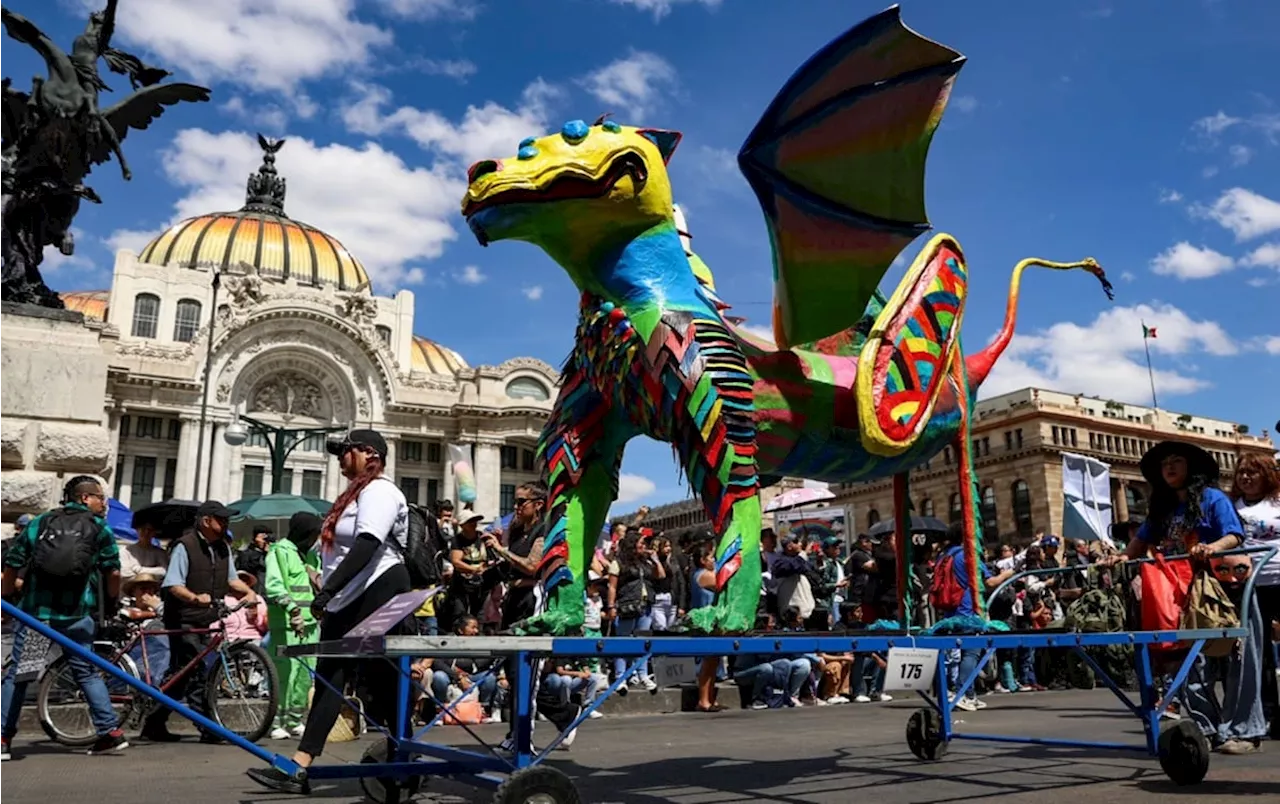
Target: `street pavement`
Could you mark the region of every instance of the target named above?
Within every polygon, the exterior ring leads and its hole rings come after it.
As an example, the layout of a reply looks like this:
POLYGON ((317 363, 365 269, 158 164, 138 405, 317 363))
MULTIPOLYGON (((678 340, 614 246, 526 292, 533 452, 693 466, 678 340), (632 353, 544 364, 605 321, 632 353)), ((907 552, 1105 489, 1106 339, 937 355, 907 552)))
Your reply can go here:
MULTIPOLYGON (((1239 757, 1214 755, 1207 780, 1199 786, 1180 788, 1167 781, 1156 760, 1139 753, 956 741, 941 762, 919 763, 905 746, 904 727, 917 702, 904 700, 889 703, 763 711, 611 717, 586 723, 569 753, 557 752, 554 764, 575 779, 584 802, 719 804, 730 802, 802 803, 868 801, 874 804, 981 801, 1093 804, 1154 802, 1165 796, 1181 804, 1230 800, 1280 801, 1280 743, 1268 743, 1261 754, 1239 757)), ((258 760, 231 746, 200 746, 190 739, 175 745, 152 745, 138 741, 118 756, 86 757, 53 744, 26 742, 44 736, 27 732, 15 739, 15 759, 4 764, 0 789, 6 802, 55 801, 76 804, 172 802, 183 804, 254 804, 295 799, 257 789, 242 773, 258 760)), ((1140 727, 1105 690, 991 696, 989 709, 964 715, 958 728, 988 733, 1140 743, 1140 727)), ((429 802, 489 801, 489 797, 453 782, 435 780, 417 800, 429 802)), ((357 782, 317 783, 312 796, 330 804, 362 801, 357 782)), ((357 762, 368 740, 331 745, 326 761, 357 762)), ((473 746, 463 729, 453 727, 439 731, 441 741, 473 746)), ((475 729, 485 739, 496 743, 504 734, 502 725, 475 729)), ((282 742, 266 745, 288 754, 294 745, 282 742)), ((539 723, 534 737, 546 739, 549 724, 539 723)))

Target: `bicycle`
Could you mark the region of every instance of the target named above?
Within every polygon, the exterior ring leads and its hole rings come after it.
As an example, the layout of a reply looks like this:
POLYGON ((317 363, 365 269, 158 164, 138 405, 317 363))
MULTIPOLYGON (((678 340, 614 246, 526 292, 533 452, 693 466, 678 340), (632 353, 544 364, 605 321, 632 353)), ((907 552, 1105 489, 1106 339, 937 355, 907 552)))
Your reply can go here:
MULTIPOLYGON (((227 641, 222 622, 203 628, 148 630, 130 622, 115 620, 112 625, 117 630, 123 630, 124 638, 95 642, 95 652, 124 672, 168 693, 201 663, 211 664, 204 682, 210 720, 254 743, 269 732, 278 709, 278 677, 273 663, 264 648, 245 640, 227 641), (187 634, 209 635, 208 644, 182 668, 169 673, 159 685, 152 680, 143 639, 149 636, 179 636, 187 634), (141 672, 128 652, 141 643, 144 651, 141 672)), ((85 699, 72 674, 68 658, 64 655, 51 663, 39 683, 37 708, 40 725, 50 738, 64 745, 76 747, 92 744, 96 737, 85 699)), ((123 729, 139 726, 160 704, 110 675, 105 677, 111 702, 123 729)), ((244 607, 245 602, 229 608, 219 602, 215 607, 220 620, 244 607)))

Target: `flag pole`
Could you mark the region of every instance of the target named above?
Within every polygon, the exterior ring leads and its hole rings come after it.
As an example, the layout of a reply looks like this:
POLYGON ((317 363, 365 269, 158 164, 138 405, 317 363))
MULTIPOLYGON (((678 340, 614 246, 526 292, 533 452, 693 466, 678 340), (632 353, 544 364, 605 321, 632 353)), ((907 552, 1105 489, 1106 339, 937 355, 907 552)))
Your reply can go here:
POLYGON ((1144 349, 1145 352, 1153 403, 1153 408, 1158 409, 1158 404, 1154 380, 1154 376, 1149 347, 1149 343, 1148 330, 1145 325, 1145 321, 1142 320, 1144 349))

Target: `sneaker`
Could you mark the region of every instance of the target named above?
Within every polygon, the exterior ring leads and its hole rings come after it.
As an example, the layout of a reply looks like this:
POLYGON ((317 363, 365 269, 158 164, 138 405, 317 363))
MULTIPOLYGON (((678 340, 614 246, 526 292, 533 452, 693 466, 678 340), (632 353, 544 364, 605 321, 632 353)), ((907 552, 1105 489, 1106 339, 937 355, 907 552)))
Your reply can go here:
POLYGON ((652 676, 644 676, 641 680, 641 684, 644 689, 652 693, 656 692, 658 690, 658 686, 652 676))
POLYGON ((270 768, 252 768, 245 772, 249 778, 265 788, 279 792, 301 795, 310 795, 309 781, 304 774, 294 776, 270 766, 270 768))
POLYGON ((496 712, 485 717, 482 721, 483 724, 489 724, 500 723, 502 722, 500 714, 496 712))
POLYGON ((890 702, 894 700, 892 695, 885 693, 880 693, 877 699, 881 702, 890 702))
POLYGON ((291 738, 291 733, 286 729, 279 727, 274 727, 270 733, 270 739, 277 740, 285 740, 291 738))
POLYGON ((122 731, 117 728, 104 735, 100 735, 93 745, 88 749, 87 754, 92 755, 103 754, 125 749, 129 744, 122 731))
POLYGON ((763 710, 768 708, 768 704, 763 701, 755 701, 750 704, 750 709, 755 710, 763 710))
POLYGON ((827 699, 827 703, 833 705, 840 705, 849 703, 849 699, 845 696, 837 694, 827 699))
POLYGON ((977 711, 978 708, 976 699, 967 697, 961 699, 955 703, 955 708, 958 709, 969 712, 977 711))
POLYGON ((564 751, 570 750, 576 738, 577 727, 569 732, 557 747, 557 750, 564 751))
POLYGON ((305 724, 298 724, 293 727, 289 732, 295 737, 302 737, 305 731, 305 724))
POLYGON ((814 700, 815 705, 820 706, 826 706, 831 705, 830 700, 818 698, 814 700))
POLYGON ((0 740, 0 761, 7 761, 11 759, 10 744, 10 740, 6 738, 7 739, 0 740))
POLYGON ((793 696, 789 696, 787 699, 787 706, 793 708, 801 707, 803 705, 799 697, 793 696))
POLYGON ((1240 755, 1254 753, 1261 751, 1262 747, 1260 741, 1237 739, 1231 739, 1222 744, 1218 749, 1220 753, 1231 755, 1240 755))
POLYGON ((589 719, 599 719, 605 717, 601 712, 597 710, 593 710, 588 716, 589 719))
POLYGON ((980 710, 987 708, 986 702, 979 698, 972 698, 975 709, 980 710))
POLYGON ((868 703, 872 700, 870 697, 864 694, 860 694, 854 697, 854 701, 860 703, 868 703))

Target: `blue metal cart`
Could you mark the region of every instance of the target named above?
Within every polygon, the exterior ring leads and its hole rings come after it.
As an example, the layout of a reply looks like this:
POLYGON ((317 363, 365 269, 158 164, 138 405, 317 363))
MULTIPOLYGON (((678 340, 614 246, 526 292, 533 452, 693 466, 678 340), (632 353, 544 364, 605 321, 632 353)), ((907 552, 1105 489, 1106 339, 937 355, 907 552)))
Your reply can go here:
MULTIPOLYGON (((1040 632, 941 636, 864 630, 845 634, 787 633, 737 636, 527 637, 390 636, 341 640, 284 649, 286 655, 346 657, 390 661, 399 668, 399 721, 387 738, 370 747, 359 765, 313 765, 304 773, 309 780, 359 778, 367 795, 376 802, 394 804, 414 794, 426 777, 443 776, 493 791, 495 803, 573 804, 581 801, 570 777, 544 761, 641 664, 650 658, 891 651, 895 648, 925 649, 938 652, 933 694, 920 693, 927 705, 910 715, 906 728, 907 746, 921 760, 941 759, 954 739, 1137 751, 1158 757, 1166 774, 1180 785, 1202 781, 1209 764, 1209 745, 1195 724, 1186 719, 1159 729, 1165 703, 1182 687, 1207 640, 1244 638, 1251 607, 1246 607, 1241 628, 1160 632, 1084 633, 1040 632), (1022 647, 1074 649, 1130 712, 1142 721, 1146 739, 1142 745, 963 732, 956 730, 952 712, 997 649, 1022 647), (411 679, 412 660, 429 656, 492 659, 491 673, 505 663, 513 697, 510 752, 488 744, 471 732, 481 747, 470 750, 427 740, 429 732, 443 721, 454 705, 442 703, 434 720, 415 732, 410 725, 409 704, 414 687, 431 694, 411 679), (539 663, 547 657, 619 657, 629 660, 629 670, 589 704, 541 750, 533 749, 534 704, 539 663), (1137 703, 1085 652, 1085 647, 1124 644, 1135 648, 1139 688, 1137 703), (1151 645, 1184 641, 1189 647, 1163 697, 1157 694, 1151 645), (946 654, 955 650, 981 650, 983 658, 953 693, 947 687, 946 654)), ((77 651, 100 669, 286 773, 303 774, 292 759, 249 742, 89 652, 5 602, 3 611, 68 650, 77 651)), ((1252 600, 1253 579, 1245 589, 1245 600, 1252 600)), ((486 674, 478 674, 471 680, 474 687, 486 674)))

